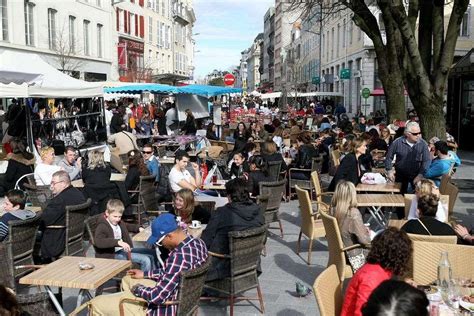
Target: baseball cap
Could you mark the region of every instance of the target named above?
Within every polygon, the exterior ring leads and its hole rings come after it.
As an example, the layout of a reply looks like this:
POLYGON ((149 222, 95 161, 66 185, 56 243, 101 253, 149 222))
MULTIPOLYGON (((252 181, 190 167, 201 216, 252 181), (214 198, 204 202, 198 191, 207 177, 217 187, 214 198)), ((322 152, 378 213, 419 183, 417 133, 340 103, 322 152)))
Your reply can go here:
POLYGON ((167 213, 168 214, 163 214, 158 217, 154 219, 151 225, 151 231, 152 233, 150 237, 148 238, 147 243, 152 245, 159 241, 163 238, 168 234, 176 230, 178 227, 175 216, 171 214, 167 213))

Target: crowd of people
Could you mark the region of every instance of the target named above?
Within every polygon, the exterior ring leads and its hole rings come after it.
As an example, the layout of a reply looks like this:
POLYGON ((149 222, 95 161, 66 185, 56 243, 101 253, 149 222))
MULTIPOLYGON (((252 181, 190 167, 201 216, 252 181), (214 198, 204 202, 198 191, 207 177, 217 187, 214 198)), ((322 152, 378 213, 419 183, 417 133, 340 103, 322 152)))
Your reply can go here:
MULTIPOLYGON (((122 283, 123 292, 95 297, 91 302, 94 311, 100 315, 118 314, 118 301, 124 297, 141 297, 148 302, 147 307, 128 306, 127 313, 174 314, 177 306, 162 304, 168 300, 177 300, 180 272, 196 268, 211 259, 212 264, 207 277, 208 281, 226 278, 230 273, 230 262, 222 258, 209 258, 209 252, 229 254, 228 233, 265 225, 265 220, 255 197, 260 195, 259 184, 274 179, 286 179, 288 169, 297 169, 290 174, 293 179, 309 181, 314 157, 323 160, 320 172, 334 175, 328 189, 334 193, 329 211, 337 220, 345 247, 360 243, 364 247, 347 251, 348 262, 355 273, 349 284, 344 301, 343 315, 371 315, 373 310, 394 308, 391 300, 383 307, 378 298, 389 290, 394 300, 400 300, 407 292, 415 302, 413 308, 427 307, 427 299, 414 289, 391 279, 401 277, 407 269, 412 247, 407 233, 429 235, 457 235, 460 243, 472 244, 473 237, 467 228, 459 225, 452 227, 447 223, 446 206, 440 202, 439 185, 441 177, 451 172, 462 163, 448 143, 435 137, 428 142, 423 139, 416 118, 407 122, 395 121, 391 124, 378 123, 361 115, 350 120, 343 106, 336 106, 333 114, 331 105, 317 102, 302 107, 299 119, 274 118, 268 125, 257 120, 247 123, 239 122, 235 130, 226 136, 234 145, 218 175, 226 180, 225 189, 228 203, 212 213, 196 204, 195 196, 218 195, 215 191, 205 190, 202 166, 183 150, 177 150, 174 155, 174 165, 169 167, 160 163, 153 143, 137 144, 136 129, 146 135, 164 135, 177 130, 176 110, 171 102, 162 106, 108 106, 106 113, 108 142, 116 146, 110 150, 92 150, 82 157, 76 147, 66 146, 63 159, 58 162, 53 147, 42 147, 37 158, 26 150, 22 139, 13 139, 10 143, 11 150, 5 181, 0 190, 5 195, 4 206, 5 215, 0 218, 0 241, 8 239, 8 221, 24 220, 37 215, 27 210, 23 176, 33 173, 37 187, 50 187, 52 197, 41 213, 39 262, 48 263, 58 259, 65 250, 65 229, 51 228, 65 223, 65 206, 83 204, 89 197, 92 201, 90 215, 100 215, 95 233, 95 256, 101 258, 130 259, 141 267, 130 271, 122 283), (385 168, 387 180, 401 183, 401 194, 415 192, 408 216, 409 221, 399 230, 392 228, 374 232, 364 224, 362 210, 357 208, 356 186, 365 174, 380 166, 385 168), (172 203, 168 212, 151 221, 151 236, 146 247, 135 247, 129 233, 138 233, 145 228, 133 223, 133 204, 138 202, 137 190, 141 176, 154 176, 159 197, 172 203), (199 239, 189 236, 186 228, 195 219, 207 225, 199 239), (110 181, 113 170, 123 172, 124 156, 127 162, 125 182, 110 181), (340 166, 332 165, 329 156, 335 149, 341 153, 340 166), (273 175, 269 173, 269 163, 280 163, 281 174, 273 175), (71 185, 74 180, 83 180, 82 190, 71 185), (381 151, 385 153, 382 157, 376 155, 381 151)), ((186 120, 180 131, 187 135, 195 135, 198 129, 204 129, 207 140, 224 140, 213 122, 201 127, 190 110, 186 110, 186 120)), ((399 219, 406 215, 400 210, 399 219)))

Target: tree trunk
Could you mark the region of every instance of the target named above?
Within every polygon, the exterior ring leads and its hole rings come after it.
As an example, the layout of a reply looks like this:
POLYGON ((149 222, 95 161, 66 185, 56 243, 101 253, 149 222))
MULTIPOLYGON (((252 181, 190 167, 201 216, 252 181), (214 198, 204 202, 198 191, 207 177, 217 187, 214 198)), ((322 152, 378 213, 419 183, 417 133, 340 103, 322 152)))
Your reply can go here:
POLYGON ((423 133, 423 138, 427 141, 435 136, 442 140, 446 140, 446 129, 444 115, 442 110, 443 106, 443 98, 434 95, 429 93, 425 94, 420 92, 420 96, 421 95, 433 96, 433 98, 421 97, 419 98, 417 103, 414 103, 415 109, 417 113, 420 120, 420 127, 423 133))
POLYGON ((406 120, 406 108, 405 103, 406 99, 404 95, 404 88, 402 79, 400 73, 396 74, 391 74, 387 76, 385 80, 382 80, 386 98, 387 117, 388 117, 387 123, 390 124, 394 119, 406 120))

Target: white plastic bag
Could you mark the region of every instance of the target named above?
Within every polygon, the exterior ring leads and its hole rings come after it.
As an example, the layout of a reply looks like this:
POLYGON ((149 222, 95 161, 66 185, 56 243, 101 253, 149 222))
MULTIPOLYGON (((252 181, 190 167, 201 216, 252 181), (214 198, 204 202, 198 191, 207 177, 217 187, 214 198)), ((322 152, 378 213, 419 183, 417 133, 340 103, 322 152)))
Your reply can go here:
POLYGON ((366 173, 362 176, 361 181, 364 184, 383 184, 387 183, 387 181, 385 177, 384 177, 379 173, 366 173))

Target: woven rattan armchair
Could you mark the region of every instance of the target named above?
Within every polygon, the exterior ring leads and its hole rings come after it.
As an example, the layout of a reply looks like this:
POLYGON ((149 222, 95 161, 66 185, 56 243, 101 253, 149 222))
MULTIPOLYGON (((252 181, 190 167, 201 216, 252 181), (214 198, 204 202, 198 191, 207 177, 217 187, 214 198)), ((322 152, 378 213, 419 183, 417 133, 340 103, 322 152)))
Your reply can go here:
POLYGON ((342 307, 343 300, 342 289, 337 270, 336 266, 332 264, 325 269, 316 279, 313 286, 313 292, 317 302, 319 310, 321 316, 335 316, 340 314, 342 307))
MULTIPOLYGON (((297 194, 300 207, 301 215, 301 226, 299 235, 297 245, 296 253, 299 254, 300 250, 301 236, 302 238, 303 233, 309 240, 308 258, 307 265, 311 264, 311 258, 312 246, 313 240, 317 239, 326 235, 326 233, 322 221, 318 218, 319 212, 314 213, 308 191, 300 188, 297 185, 295 188, 297 194)), ((327 205, 321 202, 316 202, 316 209, 326 209, 329 207, 327 205)))
POLYGON ((9 221, 9 233, 7 239, 0 244, 0 252, 1 262, 6 263, 1 265, 2 268, 7 270, 0 273, 4 276, 0 283, 3 283, 15 290, 15 279, 19 278, 33 271, 34 269, 33 254, 33 250, 41 216, 37 215, 35 217, 24 220, 9 221), (8 280, 5 279, 8 276, 12 278, 8 280))
POLYGON ((457 236, 455 235, 437 235, 439 236, 433 235, 428 235, 412 234, 408 234, 408 237, 413 241, 417 241, 432 242, 439 243, 456 244, 457 242, 457 236))
POLYGON ((452 215, 454 211, 454 206, 457 199, 459 193, 459 189, 452 183, 448 182, 444 184, 444 187, 442 191, 440 188, 440 194, 449 196, 448 215, 448 220, 451 219, 452 215))
MULTIPOLYGON (((413 198, 415 198, 415 194, 404 194, 404 199, 405 207, 404 211, 406 220, 408 217, 413 198)), ((439 200, 440 203, 442 203, 443 207, 445 209, 446 213, 446 218, 448 221, 448 216, 449 216, 448 212, 450 198, 449 199, 449 195, 440 195, 439 200), (448 208, 446 208, 443 206, 447 206, 448 208)))
MULTIPOLYGON (((181 275, 178 293, 178 299, 175 301, 168 301, 163 304, 165 305, 177 305, 177 309, 176 316, 182 316, 193 315, 197 314, 198 306, 205 279, 211 263, 209 258, 204 264, 197 268, 183 272, 181 275)), ((119 304, 120 316, 126 316, 125 307, 124 305, 128 303, 141 304, 147 304, 147 302, 140 298, 122 298, 119 304)))
POLYGON ((31 206, 37 206, 41 207, 42 210, 44 210, 49 201, 52 199, 52 192, 49 185, 47 186, 39 186, 33 185, 29 183, 24 183, 24 187, 27 194, 28 201, 33 205, 31 206))
POLYGON ((280 161, 271 161, 269 162, 268 163, 268 172, 272 181, 278 181, 281 169, 281 166, 282 162, 280 161))
POLYGON ((441 252, 445 251, 448 252, 448 257, 451 267, 453 276, 458 276, 473 279, 474 277, 473 261, 474 255, 474 247, 470 246, 453 244, 419 241, 413 241, 413 253, 412 272, 414 281, 418 284, 429 284, 437 279, 437 269, 441 256, 441 252))
POLYGON ((315 193, 315 197, 314 201, 317 202, 321 203, 322 202, 328 205, 330 205, 331 200, 333 195, 333 192, 324 192, 324 189, 321 184, 320 174, 318 171, 314 171, 312 172, 311 173, 311 180, 315 193))
POLYGON ((282 199, 285 193, 286 180, 280 180, 282 181, 268 182, 259 182, 259 191, 261 195, 267 195, 268 199, 267 204, 264 215, 265 219, 265 224, 269 226, 272 222, 278 222, 279 224, 282 239, 284 235, 282 223, 280 219, 279 212, 280 207, 282 199))
POLYGON ((339 228, 337 221, 335 217, 329 215, 327 212, 321 211, 320 215, 325 229, 328 246, 329 254, 328 267, 333 264, 336 266, 341 283, 345 278, 352 277, 353 272, 350 266, 346 262, 346 258, 345 251, 363 247, 359 243, 351 246, 345 247, 344 246, 339 228))
MULTIPOLYGON (((259 282, 257 275, 257 268, 260 261, 260 257, 263 247, 264 239, 266 235, 266 229, 263 225, 262 227, 254 228, 242 231, 229 232, 229 254, 221 254, 209 253, 214 257, 213 260, 230 260, 230 277, 218 280, 209 281, 205 283, 205 287, 225 295, 229 297, 230 303, 230 315, 233 316, 234 303, 238 300, 259 300, 261 313, 265 313, 263 297, 259 282), (239 294, 255 288, 257 289, 257 297, 240 297, 239 294)), ((213 299, 211 298, 201 298, 204 299, 213 299)))
POLYGON ((312 165, 311 169, 290 168, 288 171, 288 197, 291 198, 291 190, 295 188, 296 185, 301 188, 309 190, 312 192, 314 189, 313 184, 311 180, 311 172, 316 171, 321 171, 323 160, 323 156, 321 155, 312 159, 312 165), (296 179, 292 178, 292 173, 303 173, 308 175, 308 180, 304 180, 296 179))

